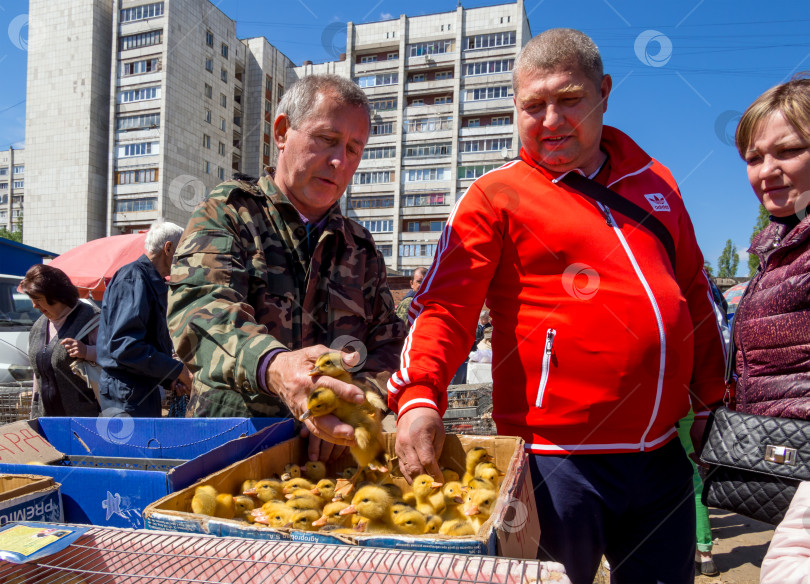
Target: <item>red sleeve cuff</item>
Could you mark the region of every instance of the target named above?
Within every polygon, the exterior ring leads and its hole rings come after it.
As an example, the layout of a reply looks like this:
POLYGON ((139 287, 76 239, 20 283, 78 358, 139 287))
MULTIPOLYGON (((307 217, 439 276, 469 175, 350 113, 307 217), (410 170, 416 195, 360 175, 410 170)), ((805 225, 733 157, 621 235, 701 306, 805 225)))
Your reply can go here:
POLYGON ((388 391, 389 391, 388 398, 389 406, 399 417, 407 411, 419 407, 425 407, 433 409, 442 415, 447 408, 447 400, 446 393, 442 392, 438 392, 427 386, 413 385, 398 389, 389 382, 388 391))

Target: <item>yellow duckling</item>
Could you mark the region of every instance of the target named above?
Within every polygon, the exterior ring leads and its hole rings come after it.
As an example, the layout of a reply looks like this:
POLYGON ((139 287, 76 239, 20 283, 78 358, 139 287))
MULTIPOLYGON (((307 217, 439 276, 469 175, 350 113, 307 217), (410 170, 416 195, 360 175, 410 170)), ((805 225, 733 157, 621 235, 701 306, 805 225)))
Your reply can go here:
POLYGON ((280 479, 285 482, 290 480, 294 478, 298 478, 302 476, 300 465, 289 463, 284 466, 284 471, 281 476, 280 479))
POLYGON ((289 494, 298 489, 302 489, 310 491, 316 486, 311 482, 303 477, 299 477, 288 480, 284 483, 282 490, 285 495, 289 494))
POLYGON ((248 479, 244 481, 243 481, 242 485, 238 492, 243 495, 245 491, 253 489, 255 485, 258 481, 253 479, 248 479))
POLYGON ((437 515, 431 515, 426 518, 425 534, 434 534, 439 533, 441 527, 443 523, 443 521, 441 517, 437 515))
POLYGON ((293 513, 285 527, 305 531, 315 531, 318 529, 313 524, 322 515, 319 511, 312 509, 306 509, 304 510, 298 510, 293 513))
POLYGON ((454 470, 447 468, 441 468, 442 475, 445 483, 456 481, 460 481, 460 477, 459 473, 454 470))
POLYGON ((416 499, 416 509, 426 515, 436 514, 440 514, 445 505, 444 501, 444 497, 440 490, 442 484, 435 481, 431 475, 423 474, 414 478, 412 486, 413 492, 416 499))
POLYGON ((323 502, 325 504, 331 501, 335 496, 336 482, 332 479, 325 478, 318 481, 314 488, 311 491, 314 495, 320 498, 323 502))
POLYGON ((355 482, 361 469, 369 468, 383 472, 389 469, 382 457, 384 446, 382 438, 381 412, 386 406, 380 394, 372 388, 361 386, 353 381, 350 374, 344 368, 340 352, 330 352, 322 355, 316 360, 315 367, 309 374, 314 375, 327 375, 348 383, 352 383, 363 389, 366 400, 360 404, 351 403, 341 399, 329 388, 317 387, 308 398, 306 412, 299 418, 303 421, 311 416, 315 417, 332 414, 355 429, 355 445, 350 447, 350 452, 360 468, 350 481, 355 482))
POLYGON ((255 522, 270 526, 270 527, 279 528, 285 527, 290 521, 295 511, 295 510, 278 501, 271 501, 262 506, 260 509, 254 509, 252 513, 255 522))
POLYGON ((391 509, 391 513, 393 517, 400 513, 407 511, 414 510, 414 508, 403 501, 395 500, 392 504, 391 509))
POLYGON ((439 530, 439 534, 455 536, 460 536, 475 535, 476 531, 472 524, 466 520, 453 520, 442 524, 439 530))
POLYGON ((346 468, 339 474, 339 478, 342 478, 348 480, 352 479, 358 472, 358 468, 351 466, 346 468))
POLYGON ((213 514, 216 517, 228 519, 233 519, 235 516, 235 507, 234 498, 231 494, 225 493, 221 493, 216 496, 215 501, 215 510, 213 514))
POLYGON ((303 474, 307 476, 305 477, 314 483, 318 482, 326 477, 326 467, 324 463, 320 461, 307 461, 303 468, 303 474))
POLYGON ((313 509, 318 511, 320 517, 320 512, 323 507, 323 501, 318 497, 314 495, 311 491, 303 489, 298 489, 285 496, 287 497, 286 505, 297 510, 313 509))
POLYGON ((477 465, 483 462, 492 462, 492 457, 488 453, 486 449, 482 447, 473 447, 466 453, 465 472, 462 482, 463 485, 468 485, 470 481, 475 477, 475 470, 477 465))
POLYGON ((242 495, 255 496, 260 502, 264 503, 275 500, 279 501, 283 501, 283 486, 281 482, 275 479, 263 479, 255 483, 253 488, 243 491, 242 495))
POLYGON ((392 523, 395 531, 402 534, 413 535, 420 535, 426 533, 426 519, 425 515, 417 510, 412 509, 407 511, 403 511, 397 514, 392 517, 392 523))
POLYGON ((234 497, 235 518, 250 521, 253 519, 251 513, 255 508, 255 502, 251 497, 243 495, 238 495, 234 497))
POLYGON ((203 485, 196 488, 191 503, 192 512, 198 514, 213 516, 216 511, 217 503, 216 498, 218 494, 215 488, 209 485, 203 485))
POLYGON ((460 482, 456 481, 452 481, 445 484, 442 488, 442 493, 444 497, 445 509, 441 515, 442 521, 462 520, 466 520, 466 516, 463 513, 461 507, 464 501, 462 486, 460 482))
POLYGON ((469 481, 469 483, 466 488, 469 490, 497 490, 496 486, 488 480, 479 477, 475 477, 469 481))
POLYGON ((475 478, 479 478, 490 482, 497 491, 501 478, 505 474, 498 470, 494 463, 486 462, 477 464, 475 471, 475 478))
POLYGON ((477 532, 480 528, 489 518, 493 508, 497 500, 497 492, 493 490, 488 490, 479 489, 472 490, 467 494, 463 510, 464 514, 469 517, 470 522, 477 532))
POLYGON ((313 522, 313 526, 320 528, 328 526, 343 527, 347 528, 350 527, 352 515, 339 515, 341 511, 350 505, 348 503, 341 501, 327 503, 324 507, 320 518, 313 522))
POLYGON ((340 515, 359 514, 365 522, 364 532, 370 533, 393 532, 391 516, 392 499, 385 489, 376 485, 368 485, 359 489, 352 499, 351 505, 340 512, 340 515))

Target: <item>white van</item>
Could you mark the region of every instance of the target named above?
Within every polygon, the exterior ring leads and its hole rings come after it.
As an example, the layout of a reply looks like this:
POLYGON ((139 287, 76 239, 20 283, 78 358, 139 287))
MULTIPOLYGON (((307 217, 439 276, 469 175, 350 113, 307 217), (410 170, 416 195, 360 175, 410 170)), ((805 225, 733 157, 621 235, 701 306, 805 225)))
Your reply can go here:
POLYGON ((20 386, 21 382, 30 382, 34 379, 28 356, 29 332, 34 321, 40 317, 41 313, 33 307, 31 301, 27 295, 16 290, 23 277, 17 276, 0 274, 0 386, 20 386))

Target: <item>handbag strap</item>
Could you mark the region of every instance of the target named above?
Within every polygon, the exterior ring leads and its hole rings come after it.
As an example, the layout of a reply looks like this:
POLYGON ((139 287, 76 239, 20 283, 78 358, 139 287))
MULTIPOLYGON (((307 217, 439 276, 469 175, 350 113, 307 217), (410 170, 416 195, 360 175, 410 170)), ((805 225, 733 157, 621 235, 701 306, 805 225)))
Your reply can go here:
POLYGON ((96 313, 75 336, 76 340, 80 340, 98 326, 100 318, 100 313, 96 313))
POLYGON ((610 208, 635 221, 646 229, 659 239, 665 249, 674 273, 676 265, 676 250, 674 240, 671 234, 664 224, 649 212, 605 186, 576 172, 572 171, 567 173, 560 182, 610 208))

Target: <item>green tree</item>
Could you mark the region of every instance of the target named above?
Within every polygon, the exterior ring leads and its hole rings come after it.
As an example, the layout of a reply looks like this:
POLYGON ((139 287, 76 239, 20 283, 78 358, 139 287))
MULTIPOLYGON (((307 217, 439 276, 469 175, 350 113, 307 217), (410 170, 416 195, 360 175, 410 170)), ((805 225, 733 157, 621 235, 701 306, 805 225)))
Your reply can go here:
POLYGON ((22 231, 17 231, 13 232, 9 231, 5 228, 0 228, 0 238, 3 238, 22 243, 22 231))
POLYGON ((704 260, 704 268, 709 277, 714 278, 713 269, 711 264, 708 260, 704 260))
POLYGON ((736 247, 732 242, 731 239, 728 239, 721 255, 718 259, 718 278, 732 278, 736 275, 736 271, 738 266, 739 258, 736 247))
MULTIPOLYGON (((762 231, 770 223, 769 214, 762 204, 760 205, 758 215, 751 237, 751 241, 753 241, 754 237, 762 231)), ((748 257, 749 277, 753 277, 755 275, 760 263, 759 258, 756 254, 751 253, 748 257)))

